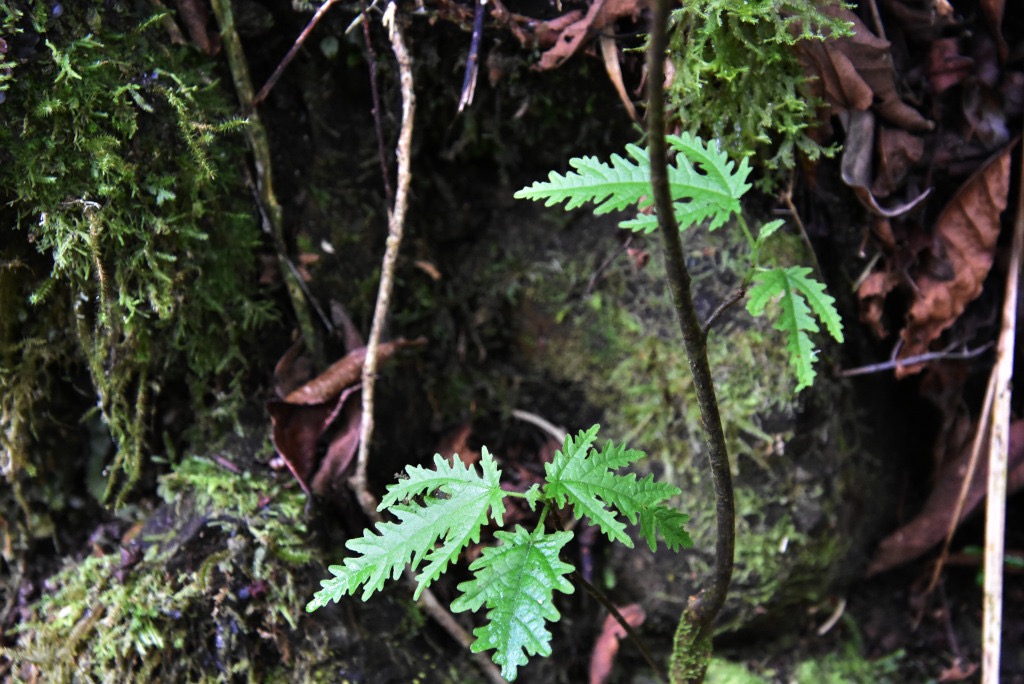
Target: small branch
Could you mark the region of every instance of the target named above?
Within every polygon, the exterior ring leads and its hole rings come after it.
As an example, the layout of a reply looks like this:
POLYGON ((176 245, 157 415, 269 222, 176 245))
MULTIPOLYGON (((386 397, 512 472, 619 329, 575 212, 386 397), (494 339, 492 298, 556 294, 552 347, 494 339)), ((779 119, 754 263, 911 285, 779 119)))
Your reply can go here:
POLYGON ((589 296, 594 290, 598 281, 619 255, 624 252, 627 252, 634 237, 630 235, 608 255, 591 275, 588 280, 587 286, 583 294, 584 297, 589 296))
MULTIPOLYGON (((317 10, 307 25, 303 30, 265 84, 251 101, 250 107, 254 107, 262 103, 306 40, 311 32, 329 8, 339 0, 326 0, 317 10)), ((215 0, 219 2, 224 0, 215 0)))
POLYGON ((242 111, 247 112, 248 122, 245 131, 253 156, 259 200, 258 204, 263 221, 263 228, 273 242, 278 255, 282 275, 296 318, 296 322, 317 364, 323 364, 322 354, 312 317, 306 304, 300 280, 289 268, 285 245, 283 212, 273 188, 272 169, 269 139, 258 115, 253 109, 254 96, 251 78, 240 39, 235 29, 231 0, 212 0, 212 7, 218 22, 233 81, 242 111))
POLYGON ((386 199, 389 204, 394 201, 394 193, 391 185, 386 157, 381 108, 377 78, 377 58, 372 43, 369 25, 369 12, 365 0, 361 0, 362 31, 367 54, 372 104, 375 129, 384 190, 386 199))
POLYGON ((702 335, 706 338, 712 326, 723 313, 738 302, 743 299, 747 292, 747 287, 741 287, 720 304, 712 313, 702 327, 702 335))
MULTIPOLYGON (((389 211, 389 227, 378 292, 362 373, 362 420, 360 426, 360 440, 355 473, 349 482, 365 514, 372 520, 377 521, 381 519, 377 509, 378 502, 368 488, 367 470, 374 425, 374 394, 377 364, 377 354, 393 288, 395 267, 403 235, 411 176, 411 148, 416 103, 411 58, 406 47, 401 30, 395 17, 396 5, 391 2, 383 17, 398 65, 402 103, 401 126, 396 150, 397 162, 397 183, 393 206, 389 211)), ((448 609, 443 606, 429 589, 424 589, 419 600, 424 612, 467 649, 473 642, 473 637, 460 626, 448 609)), ((503 682, 499 671, 484 653, 478 653, 474 658, 487 680, 495 684, 503 682)))
POLYGON ((639 651, 660 682, 666 681, 666 676, 662 669, 658 666, 645 643, 622 615, 616 606, 599 590, 590 582, 585 579, 578 571, 574 570, 569 574, 571 578, 579 584, 613 616, 616 621, 623 629, 630 640, 639 651))
POLYGON ((700 409, 716 498, 716 551, 712 578, 697 596, 691 598, 680 620, 674 642, 671 681, 702 681, 715 618, 724 604, 732 576, 735 545, 735 505, 727 449, 712 376, 707 355, 706 339, 698 319, 691 292, 691 278, 685 263, 680 235, 674 214, 667 170, 668 163, 665 137, 664 64, 668 43, 667 30, 672 0, 655 0, 648 52, 648 122, 652 192, 659 222, 659 231, 665 244, 665 263, 700 409))
POLYGON ((1001 330, 997 348, 996 365, 993 371, 995 389, 988 466, 984 570, 982 683, 997 684, 999 680, 1002 623, 1003 577, 1008 457, 1010 442, 1009 430, 1011 414, 1011 384, 1013 379, 1017 304, 1024 240, 1024 179, 1020 179, 1017 210, 1003 305, 1001 330))
POLYGON ((466 67, 457 113, 460 113, 473 102, 479 71, 479 50, 482 33, 487 0, 476 0, 475 7, 474 22, 472 31, 470 48, 467 58, 466 67))
POLYGON ((397 160, 397 186, 394 204, 389 211, 389 227, 379 286, 362 374, 362 419, 360 427, 360 441, 355 473, 351 479, 351 485, 364 510, 376 512, 377 502, 367 487, 367 469, 374 424, 374 395, 377 366, 377 352, 388 312, 394 281, 394 272, 403 235, 411 175, 411 148, 415 110, 416 106, 411 59, 404 42, 401 30, 394 17, 396 5, 392 2, 388 7, 384 20, 398 65, 402 100, 402 120, 396 152, 397 160))
POLYGON ((910 366, 937 360, 963 360, 977 357, 987 351, 994 345, 991 341, 979 347, 956 352, 946 350, 935 352, 930 352, 901 359, 892 359, 888 361, 840 371, 838 376, 849 377, 870 374, 896 368, 902 366, 910 366))

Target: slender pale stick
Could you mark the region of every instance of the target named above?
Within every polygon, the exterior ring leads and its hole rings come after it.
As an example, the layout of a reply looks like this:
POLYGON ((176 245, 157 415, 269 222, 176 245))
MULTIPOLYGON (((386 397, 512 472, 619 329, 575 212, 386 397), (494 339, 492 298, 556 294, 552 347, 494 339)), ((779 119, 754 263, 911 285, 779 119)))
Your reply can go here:
POLYGON ((377 502, 367 487, 367 469, 374 424, 374 395, 377 366, 377 352, 388 312, 394 281, 394 272, 403 235, 411 175, 411 146, 416 102, 415 97, 411 58, 405 45, 401 30, 394 18, 396 6, 392 1, 385 12, 384 20, 398 65, 402 103, 402 120, 396 151, 397 161, 397 180, 394 204, 389 210, 389 227, 371 330, 367 342, 367 352, 362 371, 362 419, 360 429, 360 441, 355 472, 350 482, 363 509, 374 519, 378 521, 377 502))
POLYGON ((982 684, 997 684, 999 680, 1002 616, 1005 510, 1009 438, 1011 386, 1015 345, 1016 314, 1022 250, 1024 246, 1024 179, 1022 179, 1018 197, 1018 203, 1002 315, 1002 324, 997 351, 995 390, 990 443, 986 513, 983 616, 983 637, 982 684))
MULTIPOLYGON (((377 354, 393 288, 395 267, 403 235, 411 176, 411 148, 415 108, 416 103, 411 58, 405 44, 401 30, 395 18, 396 5, 392 1, 386 9, 383 19, 398 64, 402 102, 402 117, 396 153, 397 159, 397 180, 393 207, 389 209, 389 228, 376 303, 362 373, 362 418, 360 428, 360 441, 355 472, 349 482, 366 516, 379 522, 382 518, 377 510, 378 501, 369 490, 367 478, 370 445, 373 433, 374 392, 377 366, 377 354)), ((427 614, 468 650, 474 641, 473 636, 461 627, 448 609, 443 606, 429 588, 421 592, 420 605, 427 614)), ((485 652, 472 655, 487 680, 493 684, 501 684, 504 680, 485 652)), ((416 584, 413 573, 407 570, 404 577, 412 584, 416 584)))

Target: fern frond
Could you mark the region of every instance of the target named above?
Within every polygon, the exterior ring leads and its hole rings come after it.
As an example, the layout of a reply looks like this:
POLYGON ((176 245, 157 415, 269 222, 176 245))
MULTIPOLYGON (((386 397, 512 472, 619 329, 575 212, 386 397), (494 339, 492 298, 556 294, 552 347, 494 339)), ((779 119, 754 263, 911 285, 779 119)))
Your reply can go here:
POLYGON ((569 594, 575 590, 565 576, 574 570, 573 566, 559 560, 559 553, 573 536, 571 532, 546 533, 541 525, 530 534, 520 525, 513 532, 497 532, 496 536, 501 542, 498 546, 484 548, 482 554, 469 568, 476 574, 472 580, 459 584, 458 589, 463 594, 451 604, 452 612, 476 611, 482 606, 488 606, 487 624, 474 630, 477 639, 472 646, 473 653, 494 648, 493 661, 501 666, 501 675, 510 681, 516 679, 518 667, 527 664, 528 655, 549 656, 551 635, 544 623, 558 621, 560 614, 553 602, 554 590, 569 594))
POLYGON ((780 296, 780 315, 773 328, 785 333, 787 340, 787 347, 798 381, 796 392, 811 385, 816 374, 813 365, 817 353, 809 334, 819 330, 817 323, 811 315, 812 311, 825 325, 831 335, 839 342, 843 341, 842 326, 833 298, 826 293, 823 285, 809 277, 811 268, 794 266, 761 271, 754 275, 747 305, 748 312, 756 316, 762 314, 768 302, 780 296))
POLYGON ((543 488, 545 496, 559 505, 571 502, 577 517, 587 516, 611 539, 632 548, 633 542, 625 532, 625 524, 615 516, 617 512, 633 523, 640 521, 642 534, 653 551, 656 547, 655 535, 660 532, 670 548, 676 549, 692 544, 682 526, 689 518, 664 503, 681 492, 678 488, 668 483, 654 481, 651 475, 638 482, 635 473, 617 474, 612 472, 644 458, 643 452, 608 443, 600 453, 590 448, 600 427, 596 425, 585 433, 581 431, 575 439, 567 437, 562 449, 546 467, 547 484, 543 488))
POLYGON ((417 577, 416 599, 429 583, 437 578, 468 543, 479 540, 480 529, 490 515, 496 524, 501 524, 504 510, 502 501, 505 494, 499 483, 500 474, 489 452, 484 448, 481 455, 482 476, 472 467, 465 466, 457 458, 452 465, 436 454, 433 468, 407 467, 407 479, 391 485, 379 509, 388 508, 400 521, 377 523, 376 531, 366 530, 362 537, 349 540, 345 546, 357 554, 329 568, 334 577, 320 582, 322 587, 307 606, 307 611, 313 611, 363 587, 362 599, 366 600, 390 578, 397 579, 407 564, 416 569, 425 559, 429 563, 417 577), (423 503, 400 502, 406 498, 426 492, 423 503))
MULTIPOLYGON (((710 220, 710 229, 717 228, 740 210, 739 198, 750 186, 745 182, 750 171, 749 164, 745 161, 737 165, 718 149, 717 144, 704 142, 694 136, 667 136, 668 143, 677 151, 675 162, 668 168, 670 189, 676 204, 676 217, 681 229, 710 220)), ((567 211, 589 202, 596 204, 594 214, 602 214, 636 205, 643 208, 651 205, 650 164, 648 152, 635 145, 627 145, 626 149, 632 161, 613 154, 608 164, 593 157, 574 158, 569 163, 575 171, 562 175, 552 171, 547 182, 538 182, 515 193, 517 199, 544 200, 547 207, 565 201, 567 211)), ((641 217, 639 228, 628 221, 624 226, 649 232, 654 229, 652 221, 641 217)))

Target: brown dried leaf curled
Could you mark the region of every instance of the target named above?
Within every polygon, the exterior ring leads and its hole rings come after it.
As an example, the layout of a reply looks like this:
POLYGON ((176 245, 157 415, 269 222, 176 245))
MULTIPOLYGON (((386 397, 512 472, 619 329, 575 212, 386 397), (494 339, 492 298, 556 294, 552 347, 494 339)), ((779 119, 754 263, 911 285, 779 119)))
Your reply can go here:
MULTIPOLYGON (((1000 229, 1000 215, 1007 205, 1011 155, 1015 142, 988 162, 966 182, 940 214, 933 231, 935 247, 933 256, 944 262, 946 267, 938 272, 933 265, 923 272, 915 274, 916 291, 902 334, 903 344, 900 359, 925 353, 930 343, 957 320, 968 304, 981 293, 983 283, 990 270, 1000 229)), ((918 372, 923 366, 897 367, 897 377, 918 372)))
MULTIPOLYGON (((359 381, 366 355, 366 347, 361 347, 351 351, 344 357, 327 368, 323 373, 287 395, 285 401, 291 404, 319 404, 332 400, 342 389, 359 381)), ((378 363, 383 362, 399 349, 410 346, 418 346, 426 343, 426 339, 407 340, 400 338, 393 341, 381 344, 378 348, 378 363)))
MULTIPOLYGON (((955 459, 951 461, 938 472, 935 485, 922 510, 915 518, 882 541, 868 567, 867 576, 872 576, 916 559, 943 540, 949 530, 971 454, 971 440, 955 459)), ((1008 482, 1008 492, 1012 493, 1024 483, 1024 421, 1016 421, 1011 425, 1008 470, 1012 473, 1008 482)), ((970 484, 958 524, 966 518, 984 498, 987 479, 987 462, 983 454, 970 484)))
POLYGON ((889 123, 912 132, 925 132, 934 129, 934 124, 902 101, 897 90, 889 42, 874 35, 854 13, 845 8, 826 7, 821 10, 852 24, 854 34, 822 41, 801 41, 797 43, 798 55, 807 75, 817 78, 810 86, 811 93, 827 101, 836 113, 848 111, 865 111, 872 108, 889 123))

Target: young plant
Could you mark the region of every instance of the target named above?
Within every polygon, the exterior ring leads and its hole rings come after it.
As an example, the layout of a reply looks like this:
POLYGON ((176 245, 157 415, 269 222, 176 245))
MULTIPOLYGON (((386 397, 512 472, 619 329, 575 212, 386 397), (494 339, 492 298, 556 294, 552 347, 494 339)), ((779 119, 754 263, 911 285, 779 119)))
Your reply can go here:
MULTIPOLYGON (((735 164, 715 145, 688 134, 665 136, 676 156, 668 171, 674 213, 680 231, 705 222, 712 231, 734 219, 743 231, 750 249, 748 269, 741 286, 749 295, 747 309, 753 315, 762 316, 771 300, 779 299, 779 315, 773 327, 785 334, 787 350, 798 381, 796 392, 813 384, 815 373, 813 365, 817 352, 809 334, 820 331, 815 316, 838 342, 843 342, 842 326, 833 298, 826 293, 823 285, 810 276, 811 268, 799 266, 762 267, 759 262, 761 247, 784 223, 780 220, 764 224, 755 239, 742 217, 740 199, 750 187, 746 181, 750 171, 747 159, 735 164)), ((649 153, 635 145, 627 145, 626 150, 632 160, 614 154, 608 164, 591 157, 574 158, 569 162, 574 171, 561 175, 552 171, 547 182, 538 182, 517 192, 515 198, 543 201, 549 206, 565 201, 567 211, 589 202, 595 204, 595 215, 636 206, 641 210, 637 217, 623 221, 620 226, 637 232, 652 233, 658 226, 658 218, 648 209, 652 206, 649 153)))
POLYGON ((670 483, 656 482, 650 475, 638 481, 635 474, 615 472, 644 458, 643 452, 608 443, 600 451, 594 446, 599 428, 597 424, 574 438, 568 435, 551 462, 545 465, 545 482, 520 493, 502 490, 497 462, 486 448, 482 449, 479 470, 456 459, 451 463, 436 454, 433 468, 408 466, 405 478, 389 487, 377 510, 390 512, 398 521, 381 523, 345 545, 356 554, 329 568, 334 577, 325 580, 306 609, 311 612, 360 589, 365 601, 389 579, 397 579, 407 565, 415 575, 416 597, 448 568, 468 544, 478 542, 484 524, 502 525, 507 498, 524 498, 532 509, 542 508, 532 532, 518 524, 514 531, 496 531, 497 545, 486 549, 469 567, 474 577, 458 585, 460 594, 451 605, 453 612, 487 610, 484 624, 474 630, 473 652, 494 649, 493 661, 501 666, 502 676, 512 682, 530 655, 549 656, 551 635, 544 624, 561 618, 553 602, 553 592, 573 593, 573 587, 566 577, 576 568, 560 559, 560 552, 574 536, 572 531, 551 531, 544 525, 552 507, 571 505, 577 517, 590 519, 609 539, 633 547, 623 519, 640 526, 640 535, 654 551, 658 536, 673 551, 693 545, 684 527, 689 517, 667 503, 681 491, 670 483))

